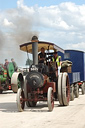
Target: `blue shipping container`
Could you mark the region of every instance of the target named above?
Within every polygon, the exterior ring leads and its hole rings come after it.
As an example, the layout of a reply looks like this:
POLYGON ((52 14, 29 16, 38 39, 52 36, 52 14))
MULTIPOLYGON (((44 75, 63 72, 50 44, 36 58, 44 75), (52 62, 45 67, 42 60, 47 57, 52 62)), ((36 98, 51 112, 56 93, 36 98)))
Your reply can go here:
POLYGON ((65 51, 64 55, 61 55, 62 59, 63 60, 67 60, 72 61, 73 65, 72 66, 72 73, 69 73, 70 82, 71 84, 79 81, 85 81, 85 52, 76 50, 65 50, 65 51))

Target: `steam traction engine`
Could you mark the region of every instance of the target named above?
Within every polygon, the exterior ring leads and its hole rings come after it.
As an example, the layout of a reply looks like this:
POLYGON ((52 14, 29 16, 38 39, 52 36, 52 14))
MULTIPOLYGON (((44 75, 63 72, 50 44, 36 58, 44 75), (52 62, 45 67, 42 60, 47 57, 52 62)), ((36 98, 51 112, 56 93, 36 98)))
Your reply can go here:
POLYGON ((15 94, 17 92, 18 88, 20 88, 22 83, 24 82, 19 81, 18 77, 21 78, 22 77, 22 73, 19 71, 15 72, 14 70, 14 66, 12 62, 10 62, 7 67, 6 69, 3 65, 4 64, 0 64, 0 95, 3 91, 12 90, 15 94))
POLYGON ((11 90, 12 88, 11 83, 11 79, 12 75, 14 72, 14 68, 13 63, 10 62, 7 67, 6 69, 3 65, 4 64, 0 64, 0 93, 4 92, 2 91, 11 90))
POLYGON ((69 104, 70 94, 69 80, 67 72, 61 72, 58 76, 58 70, 55 65, 55 64, 50 62, 50 60, 49 58, 53 55, 49 52, 55 49, 59 50, 62 52, 64 52, 64 50, 60 48, 56 45, 52 43, 40 41, 37 40, 39 39, 35 36, 33 36, 31 42, 20 45, 20 49, 28 53, 32 53, 33 57, 33 64, 30 66, 29 71, 26 75, 24 79, 23 75, 22 74, 19 78, 18 76, 19 81, 23 84, 21 84, 21 88, 18 89, 17 96, 17 103, 18 111, 23 111, 25 106, 25 101, 28 108, 29 107, 35 107, 38 101, 47 101, 49 111, 52 111, 54 107, 54 101, 59 100, 60 105, 65 106, 66 106, 69 104), (41 47, 44 47, 47 51, 47 55, 46 62, 44 63, 39 64, 38 61, 38 52, 40 51, 41 47))

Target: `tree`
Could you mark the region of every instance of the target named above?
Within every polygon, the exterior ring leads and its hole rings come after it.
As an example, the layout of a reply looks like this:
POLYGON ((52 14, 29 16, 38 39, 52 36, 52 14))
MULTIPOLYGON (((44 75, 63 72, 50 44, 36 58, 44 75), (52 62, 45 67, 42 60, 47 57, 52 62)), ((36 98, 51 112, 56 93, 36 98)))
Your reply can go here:
POLYGON ((29 66, 34 62, 32 60, 28 58, 26 61, 26 65, 30 65, 29 66))

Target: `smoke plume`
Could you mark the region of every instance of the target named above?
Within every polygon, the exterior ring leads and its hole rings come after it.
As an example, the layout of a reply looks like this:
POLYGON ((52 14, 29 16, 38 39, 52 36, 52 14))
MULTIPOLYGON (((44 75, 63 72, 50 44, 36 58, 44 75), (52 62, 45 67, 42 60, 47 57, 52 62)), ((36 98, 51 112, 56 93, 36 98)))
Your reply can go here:
POLYGON ((22 6, 19 7, 15 9, 11 9, 7 10, 4 12, 5 18, 3 20, 2 26, 3 32, 1 29, 0 34, 0 50, 1 48, 0 54, 2 55, 2 59, 1 57, 0 60, 1 62, 5 60, 1 60, 6 58, 10 60, 12 58, 14 58, 17 62, 19 65, 23 65, 23 62, 25 65, 26 60, 24 59, 23 61, 23 58, 26 58, 27 59, 24 54, 20 51, 19 46, 21 44, 25 43, 30 42, 33 35, 35 35, 39 37, 39 32, 37 31, 36 30, 34 26, 35 25, 35 21, 36 17, 35 12, 33 9, 26 10, 26 7, 25 6, 20 7, 22 6))
POLYGON ((20 44, 26 42, 31 41, 31 39, 33 35, 37 35, 38 37, 39 32, 37 31, 32 30, 33 26, 33 20, 32 22, 33 18, 29 18, 25 17, 24 16, 20 17, 17 16, 15 22, 14 20, 14 25, 17 26, 13 28, 11 33, 10 33, 13 38, 16 42, 16 43, 20 44))
POLYGON ((5 37, 4 33, 0 30, 0 50, 2 48, 5 42, 5 37))

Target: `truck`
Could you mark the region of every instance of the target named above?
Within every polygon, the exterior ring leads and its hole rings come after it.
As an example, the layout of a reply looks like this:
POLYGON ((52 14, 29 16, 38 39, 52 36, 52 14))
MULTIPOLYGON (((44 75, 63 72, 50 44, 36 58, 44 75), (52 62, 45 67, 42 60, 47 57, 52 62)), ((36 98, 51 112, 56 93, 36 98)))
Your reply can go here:
POLYGON ((77 50, 72 50, 68 49, 70 50, 65 50, 65 53, 61 55, 62 57, 63 62, 65 60, 73 61, 72 62, 72 73, 69 73, 70 85, 71 89, 70 87, 71 95, 71 100, 73 100, 75 95, 75 97, 79 97, 79 88, 81 88, 82 95, 83 94, 85 94, 85 52, 77 50))

